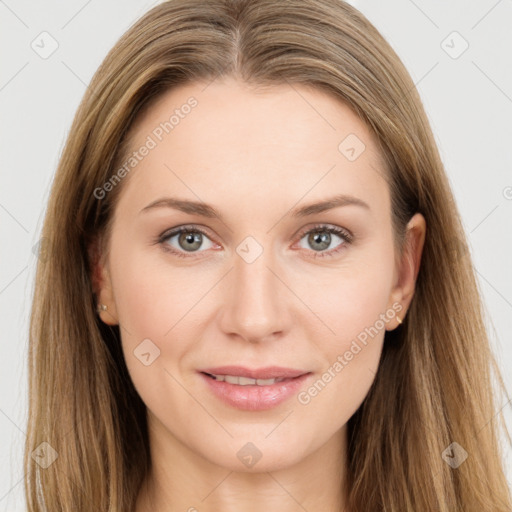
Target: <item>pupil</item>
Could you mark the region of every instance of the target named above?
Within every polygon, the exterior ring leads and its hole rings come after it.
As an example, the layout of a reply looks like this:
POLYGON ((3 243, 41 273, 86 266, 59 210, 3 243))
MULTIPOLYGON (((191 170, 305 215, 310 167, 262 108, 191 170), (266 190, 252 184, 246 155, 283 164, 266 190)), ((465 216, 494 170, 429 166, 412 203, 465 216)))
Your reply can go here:
POLYGON ((310 234, 310 242, 314 242, 313 245, 314 248, 314 244, 320 244, 320 247, 318 247, 318 250, 326 249, 330 244, 330 240, 331 236, 330 233, 326 232, 319 232, 315 233, 310 234))
POLYGON ((192 251, 201 247, 201 239, 202 233, 182 233, 179 239, 180 245, 184 250, 188 251, 192 251), (187 245, 183 246, 182 242, 186 242, 186 244, 192 244, 196 243, 194 247, 188 246, 187 245))

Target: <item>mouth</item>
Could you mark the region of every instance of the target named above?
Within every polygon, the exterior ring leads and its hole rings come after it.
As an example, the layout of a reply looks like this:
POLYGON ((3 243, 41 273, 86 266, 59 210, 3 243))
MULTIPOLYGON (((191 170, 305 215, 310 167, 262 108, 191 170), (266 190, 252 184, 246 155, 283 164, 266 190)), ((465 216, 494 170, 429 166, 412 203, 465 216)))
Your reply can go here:
POLYGON ((294 378, 310 372, 307 370, 303 370, 291 368, 275 366, 264 367, 257 369, 253 369, 245 367, 232 365, 227 365, 225 366, 208 368, 199 370, 202 373, 215 377, 220 377, 224 376, 233 377, 242 377, 255 380, 280 379, 285 379, 294 378))
POLYGON ((284 378, 256 379, 247 377, 230 375, 219 375, 202 372, 207 376, 217 381, 222 382, 227 382, 231 384, 243 386, 255 385, 260 386, 267 386, 275 384, 277 382, 282 382, 286 380, 292 380, 288 378, 284 378))
POLYGON ((312 374, 308 371, 279 367, 270 367, 258 369, 250 369, 237 366, 226 366, 209 369, 200 370, 199 373, 212 393, 226 404, 238 409, 253 411, 259 411, 272 408, 282 403, 298 392, 300 388, 312 374))

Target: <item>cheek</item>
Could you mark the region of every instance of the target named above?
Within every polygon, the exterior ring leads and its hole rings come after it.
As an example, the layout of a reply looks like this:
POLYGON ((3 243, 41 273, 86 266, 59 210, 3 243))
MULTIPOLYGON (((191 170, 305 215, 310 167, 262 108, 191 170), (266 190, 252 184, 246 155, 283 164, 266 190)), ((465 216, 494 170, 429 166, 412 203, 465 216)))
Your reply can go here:
MULTIPOLYGON (((156 385, 155 379, 166 378, 161 374, 164 368, 173 371, 169 363, 177 363, 189 349, 194 337, 184 335, 182 328, 187 325, 187 312, 200 298, 199 293, 203 288, 196 282, 201 278, 186 269, 179 272, 171 272, 162 263, 163 259, 152 258, 149 253, 130 246, 130 240, 117 239, 117 244, 113 240, 111 252, 112 263, 111 270, 117 314, 121 328, 122 345, 127 366, 133 381, 140 394, 144 395, 144 387, 156 385), (179 343, 168 343, 179 333, 179 343)), ((152 253, 156 254, 156 248, 153 248, 152 253)))
POLYGON ((304 413, 313 417, 324 415, 327 430, 334 431, 344 425, 360 406, 367 394, 374 380, 379 364, 387 324, 393 321, 395 314, 394 308, 387 309, 391 280, 388 273, 382 272, 377 265, 375 268, 366 267, 366 272, 341 276, 336 283, 331 283, 332 293, 317 296, 315 306, 324 323, 334 332, 317 338, 317 344, 323 352, 323 367, 318 373, 316 380, 296 397, 304 413))
POLYGON ((190 405, 186 393, 181 392, 175 379, 181 380, 179 369, 181 363, 188 353, 192 350, 197 339, 195 328, 190 322, 194 315, 204 313, 198 301, 204 292, 204 276, 199 276, 190 270, 172 271, 162 264, 163 258, 155 258, 146 251, 138 251, 132 247, 129 251, 123 251, 123 247, 129 247, 129 240, 121 244, 112 244, 111 257, 117 264, 111 269, 117 313, 121 328, 122 347, 129 374, 138 393, 149 410, 158 417, 163 415, 168 424, 177 424, 187 419, 186 414, 175 419, 170 412, 174 410, 185 411, 190 405))
POLYGON ((324 366, 316 381, 298 396, 298 403, 316 414, 334 407, 328 417, 333 427, 341 425, 348 420, 361 404, 368 392, 377 371, 387 325, 395 319, 395 310, 387 307, 391 290, 393 275, 393 252, 379 251, 379 257, 372 254, 344 266, 333 280, 317 281, 314 289, 310 288, 307 292, 312 308, 331 331, 318 341, 324 355, 324 366))
POLYGON ((375 336, 375 330, 384 332, 385 325, 394 318, 394 311, 387 311, 393 278, 393 254, 375 250, 347 258, 336 272, 318 274, 313 278, 296 277, 300 293, 307 298, 307 302, 326 326, 323 346, 330 359, 350 348, 351 341, 358 337, 363 343, 369 329, 375 336), (389 317, 383 325, 381 317, 387 313, 389 317))
POLYGON ((303 389, 297 396, 298 407, 301 408, 300 416, 316 418, 323 418, 324 425, 315 425, 319 435, 323 431, 333 432, 345 425, 361 405, 367 395, 374 380, 382 347, 382 335, 377 336, 366 346, 360 343, 351 344, 348 350, 340 350, 330 363, 307 388, 303 389))
POLYGON ((208 274, 196 268, 171 268, 164 255, 155 247, 137 250, 129 240, 121 240, 116 248, 112 246, 112 261, 117 262, 112 271, 116 307, 120 323, 124 325, 126 334, 131 333, 146 337, 161 339, 174 328, 191 309, 201 308, 200 299, 208 288, 208 274), (130 248, 123 252, 122 247, 130 248))

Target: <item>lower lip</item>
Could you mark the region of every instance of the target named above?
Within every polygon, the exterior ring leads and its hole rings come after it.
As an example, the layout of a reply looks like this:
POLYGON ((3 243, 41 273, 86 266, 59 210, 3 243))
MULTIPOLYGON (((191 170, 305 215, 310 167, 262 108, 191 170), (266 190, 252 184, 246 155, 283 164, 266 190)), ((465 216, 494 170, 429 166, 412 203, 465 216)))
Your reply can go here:
POLYGON ((305 374, 295 378, 289 379, 266 386, 248 385, 244 386, 216 380, 201 372, 200 374, 215 395, 229 405, 238 409, 252 411, 258 411, 270 409, 277 406, 296 394, 304 383, 311 375, 311 373, 305 374))

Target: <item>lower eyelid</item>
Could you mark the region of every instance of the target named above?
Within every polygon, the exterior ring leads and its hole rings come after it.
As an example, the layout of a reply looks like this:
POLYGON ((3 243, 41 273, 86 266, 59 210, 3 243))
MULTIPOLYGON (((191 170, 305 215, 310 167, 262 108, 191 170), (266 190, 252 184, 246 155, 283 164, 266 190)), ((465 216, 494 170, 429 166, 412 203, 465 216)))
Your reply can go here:
MULTIPOLYGON (((341 252, 347 249, 347 247, 351 242, 341 235, 342 234, 335 233, 341 240, 341 241, 338 245, 331 249, 327 249, 322 251, 315 251, 312 249, 307 249, 299 246, 299 249, 308 253, 307 257, 315 259, 316 258, 324 258, 335 257, 341 252)), ((305 235, 298 241, 300 242, 308 233, 306 231, 305 235)))

